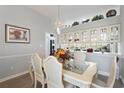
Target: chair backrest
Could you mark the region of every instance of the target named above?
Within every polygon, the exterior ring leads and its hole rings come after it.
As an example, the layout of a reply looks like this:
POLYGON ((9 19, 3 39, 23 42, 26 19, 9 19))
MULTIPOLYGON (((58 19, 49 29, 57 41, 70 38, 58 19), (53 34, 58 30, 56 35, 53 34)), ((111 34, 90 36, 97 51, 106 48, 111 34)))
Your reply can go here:
POLYGON ((111 87, 111 89, 114 85, 114 84, 116 77, 116 72, 117 64, 116 60, 117 62, 117 58, 118 57, 114 56, 112 64, 111 63, 110 73, 109 77, 107 81, 107 87, 111 87))
POLYGON ((83 63, 86 59, 86 53, 79 51, 75 51, 74 54, 74 62, 79 63, 83 63))
POLYGON ((45 56, 44 52, 38 51, 37 52, 37 53, 42 60, 46 59, 45 58, 45 56))
POLYGON ((63 86, 62 77, 62 64, 58 62, 56 58, 54 56, 50 56, 46 58, 43 63, 44 65, 44 69, 46 74, 48 87, 65 87, 63 86))
POLYGON ((42 60, 36 52, 33 56, 32 54, 31 61, 32 63, 35 76, 40 76, 42 80, 43 75, 42 68, 42 60))

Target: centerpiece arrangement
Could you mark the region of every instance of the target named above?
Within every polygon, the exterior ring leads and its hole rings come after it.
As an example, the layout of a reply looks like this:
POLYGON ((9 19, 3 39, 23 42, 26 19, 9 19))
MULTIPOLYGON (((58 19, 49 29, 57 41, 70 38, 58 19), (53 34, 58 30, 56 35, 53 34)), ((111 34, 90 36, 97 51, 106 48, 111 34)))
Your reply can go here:
POLYGON ((60 48, 58 48, 56 52, 55 51, 54 55, 58 60, 59 62, 64 63, 66 62, 64 61, 71 59, 69 58, 73 58, 69 50, 65 50, 60 48))

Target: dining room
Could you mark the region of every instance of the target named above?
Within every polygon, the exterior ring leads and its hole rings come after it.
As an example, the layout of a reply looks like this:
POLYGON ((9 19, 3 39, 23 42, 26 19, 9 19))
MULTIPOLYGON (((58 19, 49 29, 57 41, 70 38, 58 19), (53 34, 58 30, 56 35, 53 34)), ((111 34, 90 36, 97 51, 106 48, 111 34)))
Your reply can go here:
POLYGON ((0 29, 1 27, 0 36, 0 88, 124 88, 124 49, 123 51, 124 43, 124 6, 122 5, 20 5, 22 6, 16 5, 0 5, 0 29))

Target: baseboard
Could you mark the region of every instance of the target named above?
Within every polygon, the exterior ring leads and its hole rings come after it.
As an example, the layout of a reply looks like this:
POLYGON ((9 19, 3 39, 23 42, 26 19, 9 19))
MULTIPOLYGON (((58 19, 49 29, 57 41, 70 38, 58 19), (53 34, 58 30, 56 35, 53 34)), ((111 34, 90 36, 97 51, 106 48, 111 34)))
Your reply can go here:
POLYGON ((0 83, 11 79, 25 74, 29 73, 29 71, 25 71, 23 72, 9 76, 6 77, 2 79, 0 79, 0 83))
POLYGON ((97 71, 99 72, 97 73, 105 76, 109 76, 109 73, 101 71, 97 71))

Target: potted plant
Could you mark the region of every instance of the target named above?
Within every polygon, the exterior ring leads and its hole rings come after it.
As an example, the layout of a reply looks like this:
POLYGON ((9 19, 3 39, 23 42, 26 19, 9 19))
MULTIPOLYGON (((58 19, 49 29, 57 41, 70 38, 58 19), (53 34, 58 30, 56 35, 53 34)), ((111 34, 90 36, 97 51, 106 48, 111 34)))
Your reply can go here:
POLYGON ((82 24, 86 23, 90 21, 90 19, 85 19, 87 20, 82 21, 82 24))
POLYGON ((73 22, 72 26, 80 25, 78 24, 80 23, 76 21, 74 22, 73 22))
POLYGON ((92 21, 101 20, 99 19, 104 19, 104 16, 102 15, 97 15, 93 17, 92 20, 92 21))

